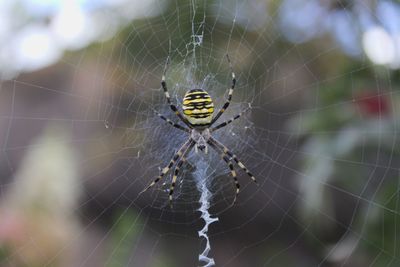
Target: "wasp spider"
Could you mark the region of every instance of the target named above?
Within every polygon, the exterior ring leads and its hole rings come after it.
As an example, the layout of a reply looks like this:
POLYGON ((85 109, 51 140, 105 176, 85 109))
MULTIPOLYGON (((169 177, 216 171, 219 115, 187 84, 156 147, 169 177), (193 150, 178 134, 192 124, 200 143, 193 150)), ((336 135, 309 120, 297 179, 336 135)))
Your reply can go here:
POLYGON ((215 126, 214 124, 226 110, 230 104, 235 86, 236 82, 235 74, 232 69, 231 63, 228 55, 226 55, 232 74, 232 83, 230 88, 228 88, 228 95, 227 100, 223 106, 214 117, 214 104, 209 94, 204 89, 193 89, 187 92, 184 97, 182 107, 183 115, 171 101, 167 86, 165 79, 165 75, 168 64, 168 60, 163 74, 161 83, 167 102, 172 110, 176 115, 187 127, 185 127, 172 121, 163 115, 158 113, 157 114, 160 118, 179 130, 187 132, 189 136, 188 140, 180 147, 178 151, 173 157, 167 166, 162 169, 160 175, 149 185, 141 192, 143 192, 152 187, 164 177, 175 164, 176 166, 173 175, 169 191, 169 201, 172 202, 172 197, 176 183, 177 178, 181 167, 185 161, 188 154, 194 146, 196 152, 201 151, 207 154, 209 146, 214 149, 217 153, 221 153, 222 158, 229 167, 236 189, 236 193, 233 203, 235 203, 238 194, 240 190, 240 185, 238 181, 236 172, 234 168, 234 162, 255 182, 257 181, 253 175, 237 157, 234 153, 230 151, 227 147, 211 136, 213 132, 226 126, 242 116, 242 114, 248 110, 250 106, 234 117, 215 126))

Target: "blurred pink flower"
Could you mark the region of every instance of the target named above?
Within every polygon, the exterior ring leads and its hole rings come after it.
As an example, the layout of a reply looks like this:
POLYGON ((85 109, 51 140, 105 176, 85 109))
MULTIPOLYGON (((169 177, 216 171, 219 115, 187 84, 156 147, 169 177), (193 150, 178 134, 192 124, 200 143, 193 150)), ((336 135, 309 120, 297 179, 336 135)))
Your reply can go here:
POLYGON ((0 211, 0 245, 9 242, 16 241, 20 241, 24 239, 24 231, 23 229, 25 228, 24 223, 21 217, 14 213, 10 211, 9 211, 4 210, 0 211))
POLYGON ((355 96, 355 101, 358 107, 363 113, 364 114, 368 116, 388 116, 390 113, 390 105, 389 100, 387 96, 383 94, 378 94, 371 92, 363 92, 355 96))

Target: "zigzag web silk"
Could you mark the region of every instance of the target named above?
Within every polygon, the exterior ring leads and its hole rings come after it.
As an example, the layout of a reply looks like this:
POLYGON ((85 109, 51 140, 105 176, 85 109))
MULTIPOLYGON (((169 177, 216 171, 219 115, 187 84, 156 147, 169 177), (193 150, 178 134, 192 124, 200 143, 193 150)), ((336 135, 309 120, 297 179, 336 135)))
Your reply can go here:
MULTIPOLYGON (((204 225, 202 229, 198 231, 199 237, 204 238, 205 242, 205 246, 203 251, 199 254, 198 258, 203 267, 215 266, 215 262, 213 258, 208 255, 211 250, 211 246, 209 238, 208 233, 209 226, 213 223, 219 221, 218 217, 213 217, 209 212, 210 203, 212 195, 208 187, 208 183, 206 182, 207 176, 207 165, 204 161, 200 159, 197 164, 196 170, 193 174, 195 179, 196 186, 200 194, 199 202, 201 207, 197 210, 202 214, 200 218, 204 220, 204 225)), ((192 62, 195 66, 196 58, 196 48, 202 45, 204 34, 205 12, 203 15, 203 19, 199 26, 196 28, 195 22, 196 14, 196 1, 191 1, 192 9, 192 43, 188 46, 192 45, 192 62)))
MULTIPOLYGON (((208 177, 207 172, 208 166, 204 159, 196 160, 196 170, 193 174, 197 189, 200 193, 200 197, 199 200, 200 206, 198 210, 201 213, 200 218, 204 220, 204 227, 198 231, 199 237, 205 239, 205 246, 203 251, 199 253, 199 261, 202 267, 215 266, 215 260, 209 255, 211 248, 210 240, 208 234, 209 226, 213 223, 218 221, 218 217, 213 217, 209 211, 212 194, 208 187, 207 179, 208 177)), ((186 45, 187 53, 191 53, 191 69, 195 70, 196 66, 196 48, 202 46, 204 35, 204 28, 206 16, 204 8, 203 18, 199 25, 196 26, 196 7, 196 1, 191 1, 192 13, 192 31, 191 42, 186 45)), ((193 79, 193 73, 189 72, 186 78, 189 79, 193 79)))

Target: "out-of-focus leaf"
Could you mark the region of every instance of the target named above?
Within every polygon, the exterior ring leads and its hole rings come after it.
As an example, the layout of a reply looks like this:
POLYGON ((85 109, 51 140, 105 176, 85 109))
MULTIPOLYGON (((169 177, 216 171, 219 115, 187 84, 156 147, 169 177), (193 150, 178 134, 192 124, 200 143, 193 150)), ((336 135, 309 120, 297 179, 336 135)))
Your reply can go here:
POLYGON ((7 258, 7 262, 16 266, 28 266, 32 267, 47 266, 62 266, 68 258, 72 248, 72 243, 80 228, 76 217, 75 210, 81 189, 78 179, 76 156, 71 148, 68 136, 63 128, 51 127, 31 145, 14 178, 13 182, 0 206, 0 247, 7 258))

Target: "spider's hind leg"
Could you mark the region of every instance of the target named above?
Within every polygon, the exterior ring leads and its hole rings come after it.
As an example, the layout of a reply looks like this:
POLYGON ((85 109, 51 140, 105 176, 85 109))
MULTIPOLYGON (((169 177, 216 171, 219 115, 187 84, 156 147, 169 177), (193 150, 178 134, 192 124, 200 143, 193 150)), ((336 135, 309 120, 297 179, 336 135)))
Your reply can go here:
POLYGON ((176 123, 172 121, 168 118, 162 114, 161 114, 158 112, 154 110, 154 111, 159 118, 160 118, 172 126, 181 130, 189 133, 190 131, 189 129, 182 126, 177 123, 176 123))
POLYGON ((226 126, 236 120, 240 118, 243 114, 251 109, 251 104, 249 103, 247 108, 245 109, 237 115, 228 120, 223 122, 216 126, 211 128, 210 131, 213 132, 217 130, 226 126))
POLYGON ((164 70, 161 81, 161 85, 163 89, 167 102, 171 109, 180 120, 190 128, 191 126, 189 122, 181 113, 176 106, 172 103, 170 94, 169 94, 166 82, 166 76, 165 78, 166 73, 169 63, 169 56, 168 58, 164 70))
POLYGON ((230 88, 228 90, 228 94, 227 99, 223 106, 212 120, 210 124, 211 125, 213 125, 225 111, 229 106, 232 99, 232 96, 235 88, 236 82, 236 76, 233 70, 232 64, 231 62, 228 54, 226 54, 226 57, 228 61, 231 72, 232 79, 232 83, 230 88))

